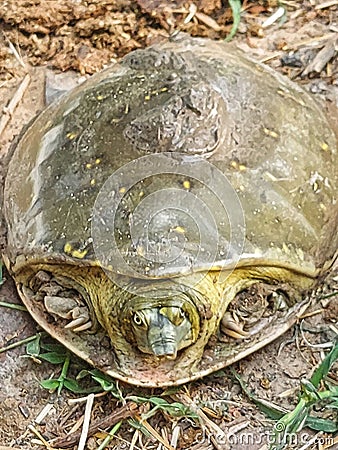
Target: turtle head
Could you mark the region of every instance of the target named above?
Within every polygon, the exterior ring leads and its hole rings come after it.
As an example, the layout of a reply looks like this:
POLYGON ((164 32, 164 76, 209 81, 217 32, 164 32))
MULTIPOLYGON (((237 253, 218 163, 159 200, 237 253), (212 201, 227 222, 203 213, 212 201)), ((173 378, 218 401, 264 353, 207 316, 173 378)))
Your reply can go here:
POLYGON ((200 319, 198 311, 193 298, 189 293, 178 291, 168 291, 155 299, 148 290, 149 295, 135 296, 131 298, 125 303, 123 316, 124 320, 123 333, 127 341, 132 342, 143 353, 149 354, 159 357, 164 357, 168 359, 175 359, 179 351, 184 348, 189 346, 196 341, 200 330, 200 319))
POLYGON ((132 329, 137 346, 142 352, 152 354, 156 356, 163 356, 169 359, 175 359, 178 351, 192 343, 193 339, 192 324, 183 309, 177 306, 157 306, 159 307, 145 308, 134 312, 132 319, 132 329))

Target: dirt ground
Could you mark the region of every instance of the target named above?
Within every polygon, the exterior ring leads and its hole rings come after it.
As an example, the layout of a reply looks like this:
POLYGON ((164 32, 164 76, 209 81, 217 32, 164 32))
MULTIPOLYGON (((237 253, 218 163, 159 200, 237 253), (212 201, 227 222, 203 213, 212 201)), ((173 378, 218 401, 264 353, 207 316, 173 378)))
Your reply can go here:
MULTIPOLYGON (((179 30, 198 36, 222 39, 229 34, 232 24, 232 15, 228 2, 219 0, 177 1, 145 0, 48 0, 4 0, 0 12, 0 147, 2 156, 6 155, 10 143, 23 127, 44 105, 45 84, 55 83, 54 75, 68 70, 67 83, 75 83, 134 49, 144 47, 179 30)), ((253 1, 243 0, 241 20, 234 42, 247 53, 283 73, 307 89, 323 103, 331 116, 338 107, 338 2, 316 0, 279 2, 272 0, 253 1), (269 21, 281 6, 285 9, 282 17, 269 21)), ((179 400, 191 406, 199 413, 201 420, 199 425, 189 418, 175 418, 160 412, 149 419, 150 431, 147 436, 125 421, 107 449, 185 449, 200 450, 249 448, 253 450, 267 450, 273 424, 245 394, 234 378, 229 368, 221 372, 185 386, 164 398, 179 400)), ((68 403, 79 396, 63 390, 60 396, 40 387, 39 380, 59 377, 60 367, 44 362, 40 364, 25 356, 25 345, 0 353, 0 450, 11 448, 25 450, 51 447, 41 442, 63 436, 72 429, 81 429, 86 402, 68 403), (37 420, 39 412, 49 410, 41 420, 37 420)), ((301 379, 310 377, 315 366, 324 358, 326 343, 332 342, 337 332, 337 296, 322 301, 318 298, 329 292, 338 292, 338 275, 334 272, 314 301, 311 309, 315 314, 304 319, 283 336, 260 351, 233 366, 256 396, 288 409, 292 408, 297 402, 301 379)), ((0 306, 0 348, 35 334, 38 328, 27 313, 0 306)), ((301 449, 338 448, 338 438, 304 429, 290 448, 301 449)), ((102 419, 122 405, 108 393, 95 398, 91 420, 102 419)), ((0 301, 20 303, 12 281, 5 272, 0 301)), ((118 383, 124 395, 161 396, 162 390, 146 391, 118 383)), ((87 441, 85 448, 96 449, 106 434, 99 428, 87 441)), ((75 375, 83 365, 74 358, 70 373, 75 375)), ((337 368, 332 371, 332 380, 338 382, 337 368)), ((78 441, 68 448, 77 448, 78 441)))

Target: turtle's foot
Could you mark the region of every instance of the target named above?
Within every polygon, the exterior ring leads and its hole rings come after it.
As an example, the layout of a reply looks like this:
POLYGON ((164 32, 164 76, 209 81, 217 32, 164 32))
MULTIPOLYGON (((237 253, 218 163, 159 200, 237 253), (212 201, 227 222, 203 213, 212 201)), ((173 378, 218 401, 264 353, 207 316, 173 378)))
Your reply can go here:
POLYGON ((34 293, 34 297, 35 301, 43 302, 45 310, 57 320, 62 320, 62 324, 65 328, 75 332, 80 332, 95 328, 89 309, 85 300, 83 290, 72 280, 65 277, 55 278, 51 273, 44 271, 38 271, 30 281, 30 288, 34 293))
POLYGON ((288 298, 286 293, 275 286, 263 283, 256 283, 248 288, 238 293, 223 316, 220 326, 220 331, 226 335, 236 339, 244 339, 257 333, 276 317, 279 312, 282 313, 288 310, 288 298))
POLYGON ((230 312, 226 312, 222 318, 220 328, 222 333, 226 334, 226 335, 236 339, 243 339, 249 336, 251 334, 250 333, 243 330, 244 326, 244 324, 240 322, 238 318, 235 313, 230 312))
POLYGON ((72 298, 53 296, 48 296, 46 295, 44 299, 44 303, 47 311, 55 317, 61 317, 59 318, 70 320, 70 322, 65 325, 65 328, 70 329, 75 332, 79 332, 87 330, 92 327, 92 322, 91 322, 88 308, 85 306, 80 306, 76 300, 72 298))

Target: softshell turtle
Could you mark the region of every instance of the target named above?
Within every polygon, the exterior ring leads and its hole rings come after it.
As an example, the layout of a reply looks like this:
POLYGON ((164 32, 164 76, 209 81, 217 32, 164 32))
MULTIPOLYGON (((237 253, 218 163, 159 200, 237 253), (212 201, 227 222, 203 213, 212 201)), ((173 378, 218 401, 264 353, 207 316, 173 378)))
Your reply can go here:
POLYGON ((179 36, 173 39, 132 53, 63 96, 35 118, 16 143, 9 163, 4 190, 4 212, 8 235, 4 259, 24 303, 37 322, 54 337, 79 356, 114 377, 140 386, 165 386, 179 384, 201 377, 234 362, 267 344, 287 330, 305 310, 309 302, 308 295, 331 268, 337 250, 337 139, 320 106, 303 89, 267 67, 248 58, 240 51, 222 42, 179 36))

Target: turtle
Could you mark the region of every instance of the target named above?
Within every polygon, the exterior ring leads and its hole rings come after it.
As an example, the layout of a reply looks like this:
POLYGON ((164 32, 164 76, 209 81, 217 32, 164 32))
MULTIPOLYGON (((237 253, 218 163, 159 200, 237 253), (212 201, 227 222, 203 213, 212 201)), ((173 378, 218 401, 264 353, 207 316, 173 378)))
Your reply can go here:
POLYGON ((20 135, 12 149, 4 185, 3 206, 7 237, 3 258, 23 302, 35 320, 52 336, 81 358, 115 378, 137 386, 158 387, 178 385, 203 377, 243 358, 276 339, 296 322, 310 304, 310 297, 331 270, 337 255, 337 136, 321 105, 299 86, 274 70, 252 59, 232 44, 179 34, 147 48, 135 50, 57 99, 37 116, 20 135))

